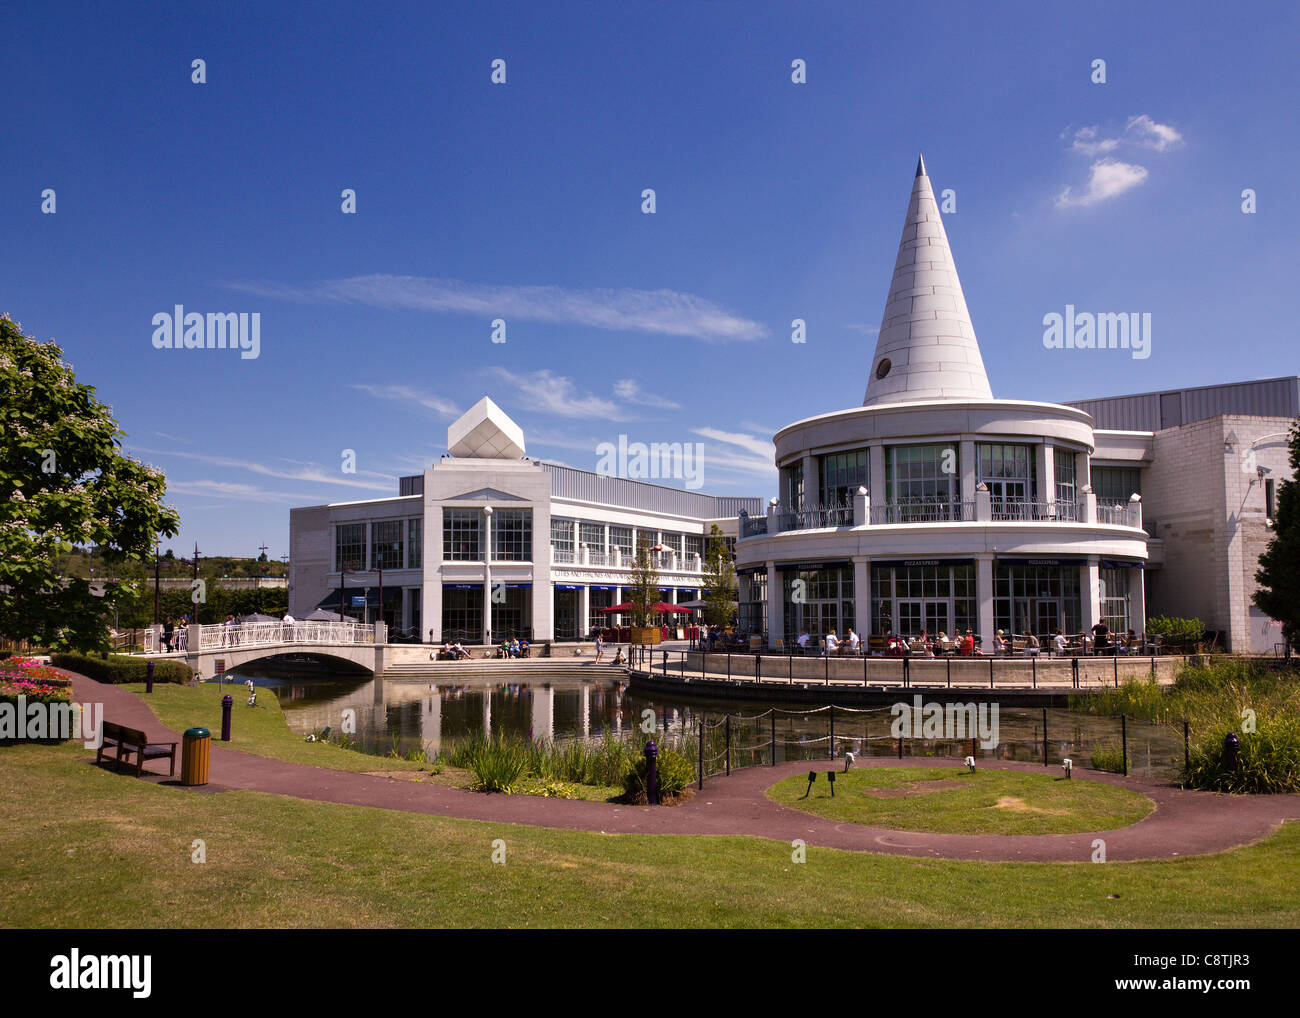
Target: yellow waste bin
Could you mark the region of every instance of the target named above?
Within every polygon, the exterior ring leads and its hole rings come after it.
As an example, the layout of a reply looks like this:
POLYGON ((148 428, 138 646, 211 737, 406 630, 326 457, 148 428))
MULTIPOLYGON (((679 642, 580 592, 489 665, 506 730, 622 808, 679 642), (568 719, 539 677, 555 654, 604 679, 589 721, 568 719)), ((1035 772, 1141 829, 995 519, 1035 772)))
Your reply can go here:
POLYGON ((209 778, 209 770, 211 734, 208 729, 201 727, 187 729, 183 736, 181 785, 186 786, 194 786, 207 785, 209 778))

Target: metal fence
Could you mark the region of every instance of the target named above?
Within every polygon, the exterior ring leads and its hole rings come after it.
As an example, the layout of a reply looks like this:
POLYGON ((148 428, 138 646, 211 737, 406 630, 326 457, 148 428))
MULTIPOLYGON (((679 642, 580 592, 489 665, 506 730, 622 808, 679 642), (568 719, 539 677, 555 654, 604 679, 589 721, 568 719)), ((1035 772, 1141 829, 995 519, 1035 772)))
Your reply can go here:
POLYGON ((820 654, 718 652, 631 646, 629 667, 651 676, 703 682, 758 685, 783 684, 819 684, 828 687, 897 686, 901 688, 1001 688, 1086 690, 1119 685, 1127 678, 1159 678, 1161 673, 1188 663, 1185 656, 1112 654, 1076 656, 1033 655, 1020 657, 996 655, 921 657, 882 657, 864 653, 820 654))
POLYGON ((1185 771, 1189 756, 1190 730, 1187 721, 1151 722, 1126 716, 1097 716, 1056 708, 1009 708, 997 710, 993 747, 983 749, 980 733, 938 735, 933 738, 900 737, 896 722, 900 715, 895 707, 860 709, 830 705, 803 710, 773 707, 756 713, 703 714, 697 718, 694 735, 684 748, 693 749, 697 785, 702 789, 704 778, 730 774, 732 770, 797 761, 843 760, 847 752, 859 757, 986 759, 1039 763, 1045 767, 1061 767, 1067 758, 1078 767, 1160 780, 1175 780, 1185 771))

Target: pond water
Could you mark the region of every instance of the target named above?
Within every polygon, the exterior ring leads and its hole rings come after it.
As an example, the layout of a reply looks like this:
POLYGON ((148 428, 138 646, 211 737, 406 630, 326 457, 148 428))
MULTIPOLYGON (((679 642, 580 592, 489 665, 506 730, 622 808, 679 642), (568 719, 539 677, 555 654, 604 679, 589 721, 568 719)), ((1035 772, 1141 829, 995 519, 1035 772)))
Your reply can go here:
MULTIPOLYGON (((785 706, 657 695, 653 699, 630 694, 620 676, 558 675, 522 682, 505 667, 472 682, 437 682, 407 679, 376 681, 366 673, 343 673, 324 665, 283 665, 262 661, 232 674, 237 683, 252 677, 255 685, 276 692, 291 730, 305 737, 329 727, 336 735, 343 730, 344 711, 351 711, 355 732, 349 736, 359 750, 380 755, 424 750, 434 756, 456 741, 478 734, 503 734, 538 740, 601 739, 608 733, 618 738, 631 737, 653 710, 655 730, 694 739, 702 719, 708 727, 706 772, 725 769, 729 735, 731 766, 798 760, 827 760, 834 724, 834 755, 841 759, 846 750, 859 755, 896 755, 898 743, 890 734, 894 718, 888 707, 865 711, 846 708, 796 709, 785 706)), ((1155 778, 1173 778, 1183 758, 1182 728, 1129 720, 1123 730, 1118 718, 1103 718, 1058 708, 1048 708, 1048 762, 1055 766, 1068 756, 1080 767, 1089 767, 1094 750, 1111 750, 1117 761, 1123 739, 1127 737, 1131 774, 1155 778)), ((998 711, 998 746, 986 757, 1041 762, 1043 755, 1043 711, 1031 708, 1005 708, 998 711)), ((971 752, 970 740, 911 738, 904 741, 904 755, 962 757, 971 752)))

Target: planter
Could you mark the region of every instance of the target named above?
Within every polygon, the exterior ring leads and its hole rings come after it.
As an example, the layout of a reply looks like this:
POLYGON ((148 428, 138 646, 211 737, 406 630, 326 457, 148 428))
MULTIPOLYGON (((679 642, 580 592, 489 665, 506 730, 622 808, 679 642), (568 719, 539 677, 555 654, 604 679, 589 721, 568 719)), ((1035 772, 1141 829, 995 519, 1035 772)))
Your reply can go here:
POLYGON ((661 641, 661 630, 657 627, 632 627, 630 631, 630 643, 644 645, 658 645, 661 641))

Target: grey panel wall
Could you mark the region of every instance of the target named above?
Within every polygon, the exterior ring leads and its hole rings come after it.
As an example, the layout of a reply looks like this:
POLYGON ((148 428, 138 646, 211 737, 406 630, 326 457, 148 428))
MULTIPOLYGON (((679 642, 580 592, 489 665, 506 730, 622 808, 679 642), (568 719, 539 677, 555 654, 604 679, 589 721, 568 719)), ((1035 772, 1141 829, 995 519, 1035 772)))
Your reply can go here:
POLYGON ((1223 415, 1271 416, 1293 418, 1300 414, 1300 375, 1278 378, 1079 401, 1066 404, 1083 410, 1093 416, 1097 429, 1110 430, 1157 431, 1223 415))

